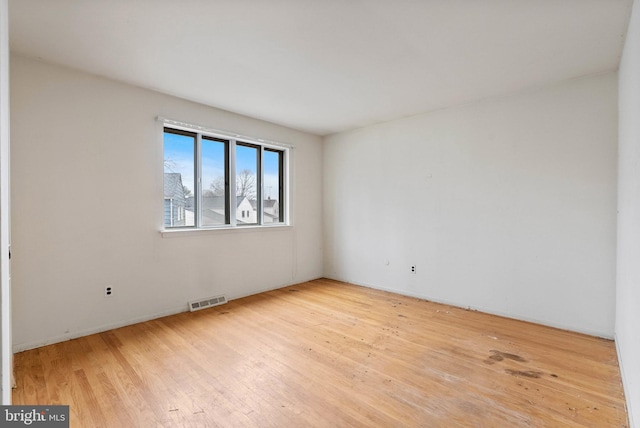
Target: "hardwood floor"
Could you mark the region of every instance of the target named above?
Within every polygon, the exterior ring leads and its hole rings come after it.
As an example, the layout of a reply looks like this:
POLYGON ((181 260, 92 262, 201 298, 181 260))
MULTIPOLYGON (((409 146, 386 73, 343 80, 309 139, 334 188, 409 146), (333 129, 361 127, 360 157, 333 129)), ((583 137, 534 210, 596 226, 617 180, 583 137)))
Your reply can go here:
POLYGON ((317 280, 242 299, 196 313, 184 313, 16 354, 15 365, 17 386, 13 394, 13 404, 70 404, 71 427, 223 427, 244 426, 267 427, 421 427, 624 427, 628 425, 614 342, 329 280, 317 280))

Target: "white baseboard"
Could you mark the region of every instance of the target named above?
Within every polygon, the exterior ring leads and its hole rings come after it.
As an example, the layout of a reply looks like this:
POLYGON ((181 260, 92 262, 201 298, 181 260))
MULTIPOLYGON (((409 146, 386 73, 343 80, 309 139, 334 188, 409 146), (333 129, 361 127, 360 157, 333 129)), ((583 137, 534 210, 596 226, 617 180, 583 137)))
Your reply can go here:
POLYGON ((53 337, 43 340, 18 344, 13 344, 13 353, 16 353, 49 345, 77 338, 107 331, 122 327, 163 317, 179 313, 189 311, 186 303, 179 307, 157 313, 104 325, 76 331, 53 337))
MULTIPOLYGON (((179 313, 189 311, 186 301, 183 305, 155 313, 104 325, 67 333, 42 340, 17 344, 13 344, 12 349, 14 354, 20 352, 70 340, 127 326, 179 313)), ((234 300, 265 292, 274 290, 303 282, 310 281, 314 279, 303 280, 257 290, 250 293, 238 295, 232 295, 228 297, 228 301, 234 300)))
POLYGON ((418 293, 413 293, 408 291, 390 288, 344 279, 331 277, 326 278, 331 279, 365 287, 394 293, 425 300, 432 302, 459 308, 464 309, 476 310, 485 313, 511 319, 528 322, 541 325, 559 329, 611 340, 615 339, 613 333, 609 333, 605 332, 587 329, 582 329, 560 324, 527 317, 519 316, 516 314, 497 311, 481 307, 465 306, 459 302, 455 302, 434 298, 430 296, 418 293))

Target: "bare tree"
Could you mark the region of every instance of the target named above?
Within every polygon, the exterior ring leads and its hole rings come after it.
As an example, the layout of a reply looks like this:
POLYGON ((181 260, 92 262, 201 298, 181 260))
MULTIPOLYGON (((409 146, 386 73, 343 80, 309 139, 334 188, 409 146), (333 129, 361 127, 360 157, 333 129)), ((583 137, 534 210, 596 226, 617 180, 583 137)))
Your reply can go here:
MULTIPOLYGON (((236 177, 236 195, 246 197, 251 200, 256 198, 256 177, 249 168, 241 171, 236 177)), ((219 177, 212 181, 209 188, 206 193, 215 196, 225 196, 225 181, 223 177, 219 177)))
POLYGON ((183 190, 185 198, 192 196, 192 192, 187 186, 183 185, 183 190))
POLYGON ((210 185, 210 186, 209 190, 205 192, 205 196, 224 196, 225 194, 225 182, 224 177, 220 176, 215 179, 210 185))
POLYGON ((249 169, 243 169, 236 177, 236 195, 241 196, 247 197, 250 201, 251 200, 256 198, 256 178, 249 169))

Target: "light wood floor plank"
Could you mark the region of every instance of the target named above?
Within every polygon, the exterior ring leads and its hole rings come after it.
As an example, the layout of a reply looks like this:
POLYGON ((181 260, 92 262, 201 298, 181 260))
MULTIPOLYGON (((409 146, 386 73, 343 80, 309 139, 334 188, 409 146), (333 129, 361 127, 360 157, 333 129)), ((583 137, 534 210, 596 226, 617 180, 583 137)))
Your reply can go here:
POLYGON ((13 393, 13 404, 70 404, 72 427, 329 427, 342 426, 365 427, 418 426, 431 427, 628 427, 628 423, 614 343, 607 340, 324 279, 267 292, 194 313, 184 313, 16 354, 15 363, 17 387, 13 393))

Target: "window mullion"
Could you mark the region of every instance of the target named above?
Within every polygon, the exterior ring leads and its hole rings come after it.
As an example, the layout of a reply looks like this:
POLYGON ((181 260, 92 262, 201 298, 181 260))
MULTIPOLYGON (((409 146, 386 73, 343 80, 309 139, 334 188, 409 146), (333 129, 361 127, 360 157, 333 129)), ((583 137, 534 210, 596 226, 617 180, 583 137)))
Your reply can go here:
POLYGON ((257 213, 257 221, 259 225, 264 225, 264 206, 263 208, 264 200, 264 182, 263 178, 264 164, 264 146, 260 146, 260 150, 258 152, 258 156, 256 178, 258 180, 257 187, 256 185, 258 194, 256 199, 257 213))
POLYGON ((229 140, 229 175, 228 179, 229 183, 228 200, 229 207, 230 223, 231 226, 237 226, 237 219, 236 215, 237 209, 237 200, 236 193, 237 195, 236 180, 236 139, 229 140))
POLYGON ((287 191, 288 193, 288 189, 286 186, 288 182, 288 176, 286 176, 288 170, 285 166, 288 162, 287 156, 289 152, 281 151, 279 157, 279 169, 278 173, 279 177, 279 187, 278 191, 279 203, 279 216, 278 220, 284 223, 288 223, 288 219, 287 215, 288 209, 288 202, 289 198, 284 196, 287 191))
POLYGON ((195 207, 194 205, 195 224, 197 228, 202 228, 202 217, 201 213, 202 201, 202 158, 201 154, 202 152, 202 139, 201 134, 198 133, 196 138, 195 159, 195 182, 194 199, 195 207))

